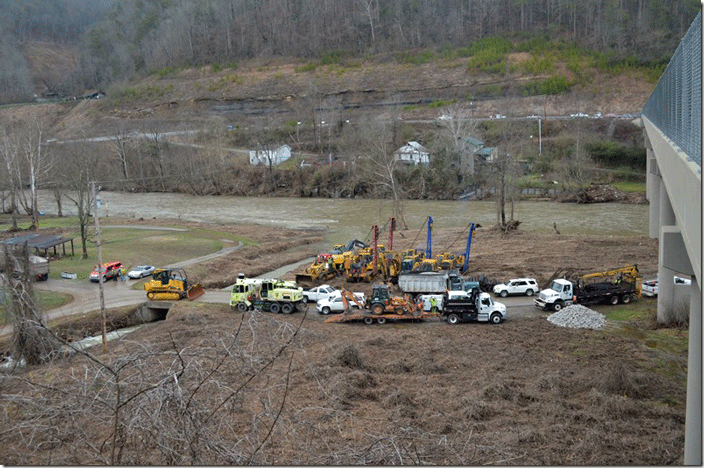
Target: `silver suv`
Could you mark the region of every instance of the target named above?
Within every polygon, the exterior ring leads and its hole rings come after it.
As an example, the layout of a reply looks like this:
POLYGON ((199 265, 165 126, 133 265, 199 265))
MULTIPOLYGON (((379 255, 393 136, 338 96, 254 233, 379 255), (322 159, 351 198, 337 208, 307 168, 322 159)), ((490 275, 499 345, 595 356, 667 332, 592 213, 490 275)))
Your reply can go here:
POLYGON ((539 292, 539 286, 534 278, 520 278, 516 279, 511 279, 502 284, 495 285, 492 292, 497 296, 504 298, 510 295, 524 295, 531 296, 539 292))

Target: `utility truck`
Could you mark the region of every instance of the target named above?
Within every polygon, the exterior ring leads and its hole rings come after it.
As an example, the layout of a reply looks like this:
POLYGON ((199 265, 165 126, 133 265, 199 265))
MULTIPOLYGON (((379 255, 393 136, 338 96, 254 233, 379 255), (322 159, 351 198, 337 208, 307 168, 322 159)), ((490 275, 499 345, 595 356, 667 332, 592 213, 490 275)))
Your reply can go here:
POLYGON ((545 310, 559 311, 564 307, 573 304, 581 304, 585 305, 603 303, 615 305, 620 302, 626 304, 639 297, 641 293, 641 280, 637 265, 578 276, 572 279, 562 278, 554 279, 549 288, 541 291, 534 301, 535 306, 545 310))
POLYGON ((242 312, 255 309, 268 312, 290 314, 296 310, 303 311, 307 310, 307 302, 302 288, 297 286, 295 282, 276 279, 266 279, 246 278, 245 274, 240 273, 232 289, 230 301, 230 306, 242 312))

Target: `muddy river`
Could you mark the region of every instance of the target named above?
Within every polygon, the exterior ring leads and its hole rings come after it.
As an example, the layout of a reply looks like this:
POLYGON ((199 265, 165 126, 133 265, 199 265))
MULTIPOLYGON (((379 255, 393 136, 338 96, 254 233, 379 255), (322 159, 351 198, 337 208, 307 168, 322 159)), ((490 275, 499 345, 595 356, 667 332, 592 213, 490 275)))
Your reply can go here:
MULTIPOLYGON (((372 225, 386 226, 393 211, 392 200, 358 199, 278 198, 217 196, 196 196, 168 193, 127 193, 102 191, 100 195, 100 217, 124 217, 148 220, 153 218, 216 223, 251 223, 292 228, 316 228, 324 232, 327 240, 333 243, 341 243, 353 238, 365 239, 372 225)), ((621 236, 648 235, 648 205, 616 204, 582 204, 524 201, 515 205, 514 218, 521 221, 521 229, 546 232, 553 230, 553 222, 562 234, 578 233, 621 236)), ((432 216, 435 228, 465 228, 472 222, 487 227, 496 224, 496 203, 492 201, 428 201, 413 200, 404 202, 404 214, 411 235, 422 229, 428 216, 432 216)), ((39 204, 41 212, 56 215, 56 205, 49 191, 40 193, 39 204)), ((64 214, 75 214, 75 207, 65 200, 63 206, 64 214)), ((511 206, 507 205, 507 219, 511 206)))

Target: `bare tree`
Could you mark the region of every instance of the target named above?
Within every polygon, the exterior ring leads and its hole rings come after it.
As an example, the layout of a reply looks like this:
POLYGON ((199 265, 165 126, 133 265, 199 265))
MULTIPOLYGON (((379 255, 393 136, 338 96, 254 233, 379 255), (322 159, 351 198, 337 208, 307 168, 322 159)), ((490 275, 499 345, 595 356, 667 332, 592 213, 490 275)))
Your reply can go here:
POLYGON ((495 190, 497 205, 497 223, 500 228, 505 230, 510 227, 510 221, 514 221, 514 205, 518 189, 517 184, 520 173, 520 167, 518 161, 522 156, 522 143, 525 139, 525 126, 521 123, 510 123, 503 120, 501 141, 498 146, 498 152, 490 167, 495 190), (510 219, 506 220, 506 205, 509 201, 511 206, 510 219))
POLYGON ((458 179, 459 184, 465 175, 473 175, 475 171, 474 156, 471 150, 468 142, 468 138, 477 136, 477 120, 474 120, 470 109, 457 103, 443 110, 443 114, 439 120, 438 118, 439 138, 446 146, 448 155, 455 157, 458 179))
POLYGON ((125 180, 129 180, 128 161, 128 145, 130 138, 127 129, 123 126, 119 126, 116 130, 115 134, 112 140, 114 144, 113 149, 114 154, 119 164, 123 176, 125 180))
POLYGON ((378 16, 379 5, 378 4, 378 0, 358 0, 358 2, 361 6, 363 10, 363 15, 365 16, 369 26, 372 47, 376 46, 375 27, 375 22, 378 16))
POLYGON ((398 161, 393 153, 392 138, 392 133, 388 123, 376 120, 363 122, 358 125, 358 137, 362 155, 368 175, 373 181, 374 185, 380 189, 380 195, 391 195, 393 202, 393 215, 400 224, 400 229, 404 230, 408 229, 404 213, 404 204, 405 194, 402 186, 396 175, 398 161))
POLYGON ((87 247, 88 242, 91 211, 94 200, 91 194, 90 183, 95 180, 95 171, 99 161, 98 153, 86 150, 86 142, 78 143, 78 150, 74 150, 74 147, 65 148, 66 153, 64 156, 59 175, 68 190, 65 195, 76 207, 82 246, 82 258, 89 258, 87 247))
POLYGON ((36 303, 33 288, 34 278, 30 271, 29 248, 25 243, 19 251, 13 251, 9 245, 3 245, 3 256, 4 261, 2 278, 1 282, 9 293, 9 300, 7 309, 9 317, 13 325, 12 350, 12 355, 16 362, 23 360, 28 364, 33 365, 43 363, 50 359, 53 353, 58 347, 59 343, 46 328, 42 315, 36 303))
POLYGON ((577 135, 574 145, 574 149, 555 163, 555 175, 557 179, 562 181, 565 186, 578 189, 582 188, 592 180, 595 174, 594 163, 588 153, 583 147, 580 129, 578 128, 577 135))
POLYGON ((30 208, 32 219, 32 225, 29 229, 37 229, 39 225, 38 187, 41 180, 50 173, 53 165, 50 158, 43 141, 45 124, 41 120, 38 115, 33 114, 23 127, 23 148, 24 158, 28 172, 30 196, 30 208))
POLYGON ((19 142, 17 139, 17 134, 13 132, 8 132, 4 125, 0 129, 0 151, 4 168, 4 183, 9 193, 9 211, 11 216, 12 230, 14 231, 18 229, 17 219, 18 211, 18 196, 21 186, 19 170, 19 159, 18 155, 19 147, 19 142))

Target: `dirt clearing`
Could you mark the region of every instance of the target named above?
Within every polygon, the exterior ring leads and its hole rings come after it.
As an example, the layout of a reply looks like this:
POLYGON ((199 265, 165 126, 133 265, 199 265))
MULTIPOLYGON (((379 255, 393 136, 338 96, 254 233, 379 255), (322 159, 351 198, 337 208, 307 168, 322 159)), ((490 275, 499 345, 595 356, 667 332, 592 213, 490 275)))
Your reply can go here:
MULTIPOLYGON (((225 305, 179 302, 170 310, 165 321, 147 325, 119 342, 111 342, 107 354, 94 349, 94 359, 78 355, 0 378, 3 402, 0 417, 5 429, 0 457, 5 464, 189 464, 344 465, 360 464, 513 465, 662 465, 683 463, 687 329, 652 330, 643 322, 611 322, 597 330, 562 328, 540 317, 509 318, 500 325, 470 323, 452 326, 439 321, 368 326, 361 324, 326 324, 313 310, 288 316, 254 312, 236 313, 225 305)), ((595 271, 637 263, 645 276, 657 271, 657 242, 646 238, 589 237, 497 231, 482 227, 475 232, 469 270, 499 279, 534 275, 540 282, 562 267, 595 271)), ((225 226, 257 241, 197 269, 201 283, 220 286, 241 271, 251 277, 321 250, 322 238, 317 233, 225 226)), ((457 236, 458 232, 433 232, 441 246, 457 236)), ((642 299, 643 308, 655 302, 642 299)))

